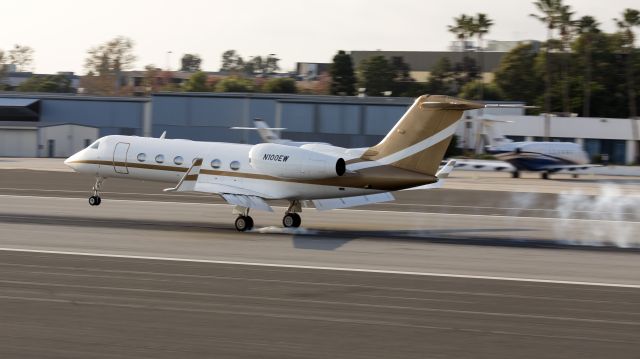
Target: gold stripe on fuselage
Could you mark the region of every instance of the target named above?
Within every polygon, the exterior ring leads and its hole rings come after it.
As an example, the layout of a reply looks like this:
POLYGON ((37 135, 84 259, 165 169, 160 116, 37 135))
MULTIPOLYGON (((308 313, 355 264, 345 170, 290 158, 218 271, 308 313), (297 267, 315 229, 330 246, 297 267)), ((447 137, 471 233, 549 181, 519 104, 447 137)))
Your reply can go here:
MULTIPOLYGON (((438 182, 436 177, 395 167, 390 165, 384 165, 362 169, 354 174, 348 173, 342 176, 323 179, 312 179, 308 180, 300 179, 290 179, 282 178, 261 174, 241 172, 233 172, 220 170, 206 169, 200 169, 200 174, 218 176, 233 177, 264 180, 293 183, 364 189, 391 191, 423 185, 438 182)), ((184 172, 188 171, 188 167, 179 167, 163 165, 97 160, 79 160, 72 163, 104 165, 108 166, 123 167, 178 172, 184 172)))

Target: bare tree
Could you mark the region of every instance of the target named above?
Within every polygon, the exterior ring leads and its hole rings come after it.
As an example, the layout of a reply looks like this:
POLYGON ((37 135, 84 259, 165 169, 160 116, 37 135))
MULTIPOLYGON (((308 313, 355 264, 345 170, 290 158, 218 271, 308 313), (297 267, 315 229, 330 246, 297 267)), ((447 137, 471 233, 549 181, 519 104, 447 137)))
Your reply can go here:
POLYGON ((85 68, 88 73, 101 75, 108 74, 114 74, 124 70, 131 69, 137 57, 133 54, 133 48, 134 44, 132 40, 126 37, 119 36, 115 38, 88 50, 88 56, 85 61, 85 68))
MULTIPOLYGON (((127 37, 119 36, 87 51, 89 56, 85 59, 85 67, 88 76, 96 76, 100 77, 99 81, 90 81, 87 83, 97 83, 102 84, 110 82, 114 84, 114 92, 118 93, 121 86, 121 71, 131 69, 137 57, 133 53, 134 42, 127 37)), ((106 90, 102 87, 101 92, 106 90)))
POLYGON ((15 65, 17 71, 26 71, 30 69, 33 62, 33 55, 34 51, 31 47, 15 44, 13 48, 9 52, 8 58, 10 63, 15 65))

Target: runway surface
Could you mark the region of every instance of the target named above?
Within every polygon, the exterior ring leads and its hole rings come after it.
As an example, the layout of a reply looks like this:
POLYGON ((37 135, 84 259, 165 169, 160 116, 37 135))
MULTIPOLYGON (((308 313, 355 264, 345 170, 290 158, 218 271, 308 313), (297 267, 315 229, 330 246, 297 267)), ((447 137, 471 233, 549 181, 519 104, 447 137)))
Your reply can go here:
POLYGON ((640 335, 640 289, 441 277, 234 265, 0 251, 0 265, 3 275, 0 281, 0 358, 360 358, 542 358, 637 358, 640 335))
POLYGON ((614 192, 605 203, 600 196, 455 189, 397 193, 398 202, 348 210, 321 212, 305 209, 302 228, 296 231, 279 228, 283 208, 276 207, 276 213, 253 212, 257 230, 240 234, 233 229, 231 207, 210 196, 162 194, 165 184, 109 180, 101 207, 89 207, 86 201, 92 178, 61 172, 0 170, 0 358, 328 358, 603 358, 637 358, 640 335, 640 265, 638 249, 617 249, 636 245, 640 224, 635 200, 614 192))

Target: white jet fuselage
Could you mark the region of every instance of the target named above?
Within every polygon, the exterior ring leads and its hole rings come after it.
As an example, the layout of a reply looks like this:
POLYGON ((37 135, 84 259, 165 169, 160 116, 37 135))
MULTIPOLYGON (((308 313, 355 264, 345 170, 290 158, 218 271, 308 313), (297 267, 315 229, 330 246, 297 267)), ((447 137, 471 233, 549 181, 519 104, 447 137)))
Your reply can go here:
MULTIPOLYGON (((264 170, 264 166, 271 166, 276 174, 284 166, 300 168, 305 163, 320 163, 313 158, 296 159, 301 149, 289 146, 276 145, 285 150, 276 153, 260 154, 264 160, 260 166, 251 163, 250 153, 254 145, 213 142, 202 142, 179 139, 170 139, 112 135, 101 138, 92 145, 67 159, 65 163, 78 172, 89 174, 105 178, 123 178, 164 182, 175 184, 184 176, 195 158, 203 158, 199 181, 220 185, 234 189, 234 193, 259 196, 266 199, 316 199, 355 196, 389 191, 389 187, 363 184, 360 174, 348 173, 341 177, 335 174, 332 178, 288 178, 282 175, 276 176, 264 170)), ((364 150, 351 150, 330 146, 330 154, 315 152, 321 157, 352 159, 359 157, 364 150)), ((434 178, 425 176, 422 183, 432 183, 434 178)), ((332 165, 325 163, 325 167, 332 165)))

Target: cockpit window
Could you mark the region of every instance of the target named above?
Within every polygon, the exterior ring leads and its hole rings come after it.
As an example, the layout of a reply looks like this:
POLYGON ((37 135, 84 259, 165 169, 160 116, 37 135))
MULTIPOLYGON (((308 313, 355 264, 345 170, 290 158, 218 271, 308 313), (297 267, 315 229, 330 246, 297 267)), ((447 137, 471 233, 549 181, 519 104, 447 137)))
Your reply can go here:
POLYGON ((90 146, 89 147, 89 148, 94 149, 98 149, 100 144, 100 141, 96 141, 90 146))

